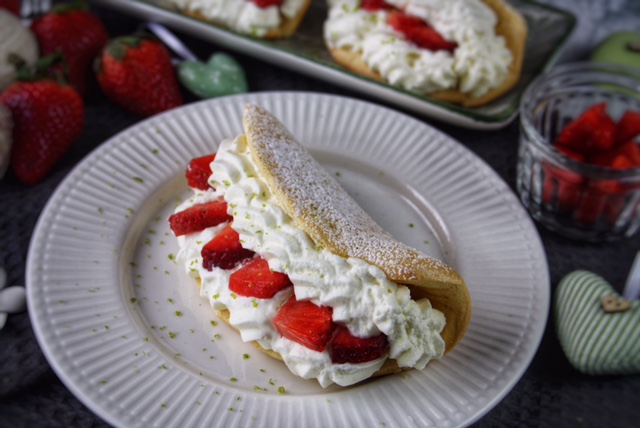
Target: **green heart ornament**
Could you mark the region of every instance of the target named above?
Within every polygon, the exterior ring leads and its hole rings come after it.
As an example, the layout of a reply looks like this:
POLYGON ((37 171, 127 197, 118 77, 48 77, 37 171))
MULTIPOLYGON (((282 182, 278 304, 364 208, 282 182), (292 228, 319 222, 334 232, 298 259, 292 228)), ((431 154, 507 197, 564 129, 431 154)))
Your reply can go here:
POLYGON ((247 92, 248 87, 244 71, 234 58, 224 53, 214 53, 206 63, 195 61, 184 61, 177 66, 178 77, 180 81, 185 87, 196 95, 202 98, 210 98, 247 92))
POLYGON ((617 374, 631 374, 640 373, 640 300, 627 301, 622 299, 608 282, 601 277, 590 272, 579 270, 571 273, 564 277, 558 285, 554 298, 554 314, 558 338, 565 354, 572 365, 581 372, 592 375, 617 374))

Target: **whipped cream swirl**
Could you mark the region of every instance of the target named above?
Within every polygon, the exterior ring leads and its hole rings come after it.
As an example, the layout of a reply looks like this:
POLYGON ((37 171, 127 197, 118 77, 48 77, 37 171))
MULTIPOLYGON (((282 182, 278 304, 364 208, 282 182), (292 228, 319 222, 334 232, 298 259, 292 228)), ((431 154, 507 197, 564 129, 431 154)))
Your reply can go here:
POLYGON ((324 26, 324 38, 329 48, 344 49, 361 54, 365 63, 391 84, 414 92, 427 93, 441 90, 456 89, 475 97, 481 97, 493 88, 500 86, 506 77, 513 58, 503 37, 496 35, 495 30, 497 18, 494 12, 480 0, 387 0, 387 3, 409 14, 423 19, 447 40, 456 42, 458 46, 453 52, 423 49, 401 37, 386 21, 390 12, 383 10, 370 12, 360 8, 361 0, 328 0, 329 14, 324 26))
POLYGON ((427 299, 411 300, 408 287, 389 281, 380 269, 359 259, 338 256, 316 245, 280 207, 276 198, 270 191, 249 154, 244 135, 226 140, 221 145, 212 166, 213 173, 208 182, 216 189, 205 192, 196 190, 193 197, 179 206, 175 211, 181 211, 192 205, 224 198, 234 219, 231 226, 239 233, 243 247, 254 251, 267 261, 272 270, 286 273, 294 284, 293 288, 282 290, 271 299, 248 298, 236 295, 229 290, 228 281, 234 270, 213 269, 208 271, 202 267, 201 248, 226 225, 219 225, 201 232, 178 237, 180 248, 178 258, 185 266, 188 273, 202 280, 201 296, 207 297, 214 309, 229 309, 230 323, 238 329, 244 341, 257 341, 263 348, 277 351, 293 373, 304 378, 315 378, 325 387, 333 383, 345 386, 356 383, 369 377, 381 367, 387 357, 395 359, 399 366, 421 369, 431 360, 443 356, 445 345, 440 333, 445 325, 444 314, 433 308, 427 299), (293 291, 298 300, 309 299, 318 305, 329 306, 333 308, 333 321, 347 326, 352 334, 361 337, 369 337, 384 333, 387 337, 390 347, 388 355, 370 362, 355 364, 332 364, 328 350, 316 352, 281 336, 270 321, 293 291))
POLYGON ((200 13, 205 17, 234 31, 259 37, 264 36, 269 30, 279 27, 283 21, 283 17, 294 18, 302 8, 305 2, 304 0, 284 0, 280 6, 275 5, 262 8, 256 5, 253 1, 247 0, 169 0, 175 5, 181 9, 200 13))

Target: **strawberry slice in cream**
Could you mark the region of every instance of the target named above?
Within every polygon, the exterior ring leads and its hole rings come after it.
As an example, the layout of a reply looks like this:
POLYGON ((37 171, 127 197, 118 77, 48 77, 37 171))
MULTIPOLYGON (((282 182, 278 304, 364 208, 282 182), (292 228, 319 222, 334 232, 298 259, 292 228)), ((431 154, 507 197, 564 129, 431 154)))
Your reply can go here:
POLYGON ((482 0, 329 0, 329 14, 324 26, 324 40, 330 49, 346 50, 359 54, 366 65, 390 84, 423 94, 454 89, 477 98, 502 84, 509 72, 513 57, 505 42, 504 38, 496 34, 497 16, 482 0), (450 45, 449 49, 432 49, 415 42, 422 36, 411 37, 407 28, 395 24, 397 13, 421 21, 444 41, 450 45))
MULTIPOLYGON (((193 189, 193 196, 177 207, 175 217, 189 211, 200 212, 193 207, 227 203, 231 221, 219 215, 201 230, 177 235, 179 246, 178 260, 192 277, 198 278, 201 284, 201 295, 208 299, 214 310, 229 310, 229 324, 239 331, 243 341, 257 341, 262 348, 278 353, 293 373, 304 378, 316 378, 323 387, 335 383, 346 386, 368 378, 381 368, 387 358, 394 358, 401 367, 424 368, 429 361, 443 355, 446 346, 439 334, 446 323, 443 314, 431 307, 428 300, 412 301, 408 288, 388 280, 381 270, 359 259, 341 257, 317 246, 280 207, 267 185, 260 177, 247 151, 245 136, 222 142, 211 165, 210 190, 193 189), (237 232, 237 241, 246 252, 236 262, 223 264, 204 262, 210 256, 205 249, 230 227, 237 232), (251 280, 247 275, 256 260, 265 260, 270 271, 287 277, 266 297, 260 290, 253 297, 247 285, 251 280), (310 319, 305 323, 299 320, 317 313, 328 315, 328 321, 317 322, 310 319), (307 308, 290 309, 294 303, 304 303, 307 308), (317 342, 317 336, 325 337, 322 342, 317 342)), ((218 245, 216 251, 225 252, 224 246, 218 245)))

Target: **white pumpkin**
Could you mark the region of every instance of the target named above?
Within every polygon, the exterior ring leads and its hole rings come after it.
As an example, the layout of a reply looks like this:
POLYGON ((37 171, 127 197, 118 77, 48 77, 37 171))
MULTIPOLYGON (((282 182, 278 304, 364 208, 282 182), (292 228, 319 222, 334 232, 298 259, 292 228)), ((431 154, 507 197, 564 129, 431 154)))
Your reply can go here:
POLYGON ((20 56, 29 64, 34 64, 38 57, 38 46, 37 41, 33 33, 27 27, 23 26, 19 18, 10 12, 4 9, 0 9, 0 92, 15 80, 15 66, 8 61, 8 57, 10 53, 14 53, 20 56))

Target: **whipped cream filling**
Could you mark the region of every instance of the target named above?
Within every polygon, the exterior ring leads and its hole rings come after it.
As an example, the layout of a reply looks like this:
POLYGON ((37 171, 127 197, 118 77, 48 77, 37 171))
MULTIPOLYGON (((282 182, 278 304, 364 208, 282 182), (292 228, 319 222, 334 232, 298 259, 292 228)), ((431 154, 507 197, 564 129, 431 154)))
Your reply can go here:
POLYGON ((445 345, 440 333, 445 325, 444 315, 432 307, 427 299, 411 300, 408 287, 389 281, 381 270, 360 259, 340 257, 316 245, 307 234, 297 227, 294 220, 281 209, 277 200, 261 177, 249 153, 245 137, 241 136, 223 141, 212 165, 213 173, 208 181, 215 190, 204 191, 194 190, 194 196, 178 206, 176 213, 196 204, 225 199, 233 218, 232 226, 239 234, 243 247, 254 251, 267 261, 272 270, 286 273, 294 285, 277 293, 272 299, 261 299, 239 296, 230 291, 228 285, 230 275, 239 268, 226 270, 214 267, 210 272, 202 267, 201 248, 227 225, 219 225, 200 232, 178 237, 179 249, 178 258, 190 275, 201 279, 201 295, 207 298, 215 310, 229 309, 230 323, 239 330, 243 341, 257 341, 263 348, 277 351, 293 373, 306 379, 316 378, 323 387, 336 383, 343 386, 351 385, 369 377, 382 366, 387 357, 395 359, 400 367, 424 368, 429 361, 443 356, 445 345), (370 337, 383 333, 388 336, 389 354, 370 362, 355 364, 333 364, 328 350, 317 352, 281 336, 271 321, 281 305, 293 294, 299 300, 308 299, 319 305, 333 307, 333 321, 347 326, 352 334, 361 337, 370 337))
POLYGON ((344 49, 361 54, 365 63, 391 84, 408 90, 425 93, 449 89, 457 89, 474 97, 481 97, 493 88, 500 86, 506 77, 513 58, 503 37, 496 35, 495 30, 497 18, 494 12, 480 0, 386 0, 387 3, 409 14, 423 19, 447 40, 455 42, 459 45, 453 52, 423 49, 405 39, 386 22, 390 12, 382 10, 370 12, 360 8, 361 0, 328 0, 329 14, 324 26, 324 38, 329 48, 344 49))
POLYGON ((282 23, 284 18, 294 18, 305 4, 305 0, 283 0, 280 6, 275 5, 262 8, 249 0, 169 0, 180 9, 201 13, 206 18, 223 25, 236 32, 262 37, 270 30, 279 27, 282 23))

